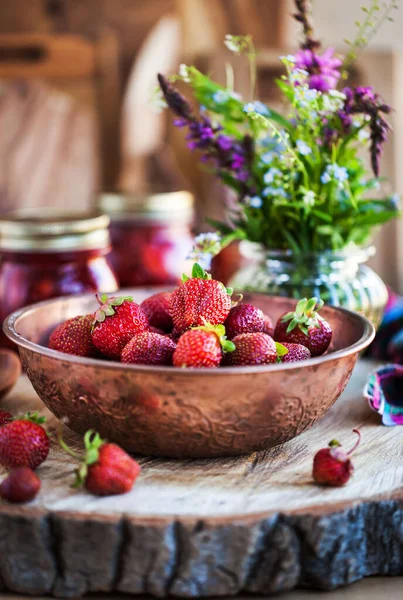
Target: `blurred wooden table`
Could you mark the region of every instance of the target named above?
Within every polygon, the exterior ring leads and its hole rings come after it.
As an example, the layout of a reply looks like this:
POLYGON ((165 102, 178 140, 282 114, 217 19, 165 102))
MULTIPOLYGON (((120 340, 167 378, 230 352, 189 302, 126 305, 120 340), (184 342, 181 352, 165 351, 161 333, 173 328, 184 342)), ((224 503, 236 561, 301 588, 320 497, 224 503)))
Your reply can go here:
MULTIPOLYGON (((389 578, 377 577, 375 578, 369 578, 345 588, 339 589, 332 592, 319 592, 315 590, 297 591, 276 596, 280 600, 379 600, 382 598, 385 600, 401 600, 403 591, 403 577, 389 578)), ((129 597, 126 595, 106 595, 90 595, 91 600, 124 600, 129 597)), ((33 597, 5 594, 0 594, 1 600, 15 600, 33 597)), ((241 595, 236 597, 239 600, 256 600, 257 596, 251 596, 241 595)), ((135 596, 139 600, 149 600, 151 596, 135 596)), ((41 597, 37 600, 46 600, 50 597, 41 597)), ((261 600, 266 600, 266 596, 260 596, 261 600)))

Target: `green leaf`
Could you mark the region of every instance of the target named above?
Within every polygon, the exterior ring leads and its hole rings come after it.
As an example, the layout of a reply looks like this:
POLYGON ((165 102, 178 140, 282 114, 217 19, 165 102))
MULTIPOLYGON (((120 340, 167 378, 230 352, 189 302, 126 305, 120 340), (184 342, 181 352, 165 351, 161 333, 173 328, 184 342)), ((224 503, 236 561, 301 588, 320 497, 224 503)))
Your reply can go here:
POLYGON ((194 263, 192 270, 192 278, 196 278, 205 279, 206 277, 206 273, 202 267, 197 263, 194 263))
POLYGON ((229 287, 227 287, 226 290, 227 294, 230 296, 232 295, 234 291, 233 288, 229 287))
POLYGON ((285 346, 278 342, 275 342, 276 350, 278 358, 279 357, 285 356, 289 351, 285 346))
POLYGON ((232 341, 228 340, 224 339, 226 340, 222 340, 221 344, 224 352, 232 352, 236 350, 236 346, 232 341))
POLYGON ((275 81, 277 85, 290 102, 292 102, 294 98, 294 92, 292 87, 284 81, 280 79, 276 79, 275 81))

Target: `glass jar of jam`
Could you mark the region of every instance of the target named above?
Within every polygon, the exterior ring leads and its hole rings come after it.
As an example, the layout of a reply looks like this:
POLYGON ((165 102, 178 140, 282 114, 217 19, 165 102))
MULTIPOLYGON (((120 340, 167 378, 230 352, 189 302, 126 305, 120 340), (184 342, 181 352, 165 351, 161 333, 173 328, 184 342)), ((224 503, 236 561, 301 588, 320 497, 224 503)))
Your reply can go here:
POLYGON ((192 237, 190 229, 193 222, 193 196, 184 190, 179 192, 160 193, 141 196, 131 196, 116 194, 103 194, 99 201, 99 209, 109 215, 111 219, 110 232, 111 230, 112 252, 109 258, 122 287, 152 285, 173 285, 179 282, 183 272, 188 266, 186 259, 192 247, 192 237))
MULTIPOLYGON (((105 256, 110 250, 109 217, 98 213, 66 213, 50 209, 40 209, 33 213, 23 211, 0 216, 0 323, 14 310, 35 302, 59 296, 89 292, 114 292, 118 287, 117 279, 105 256)), ((0 332, 0 346, 9 345, 4 335, 0 332)))

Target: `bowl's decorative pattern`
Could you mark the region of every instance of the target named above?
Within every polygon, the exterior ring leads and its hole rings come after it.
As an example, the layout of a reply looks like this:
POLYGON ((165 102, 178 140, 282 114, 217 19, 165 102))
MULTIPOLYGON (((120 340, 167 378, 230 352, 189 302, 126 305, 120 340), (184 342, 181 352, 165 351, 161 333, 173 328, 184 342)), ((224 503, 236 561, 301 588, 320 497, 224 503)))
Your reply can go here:
MULTIPOLYGON (((11 332, 12 339, 18 343, 23 364, 36 391, 48 408, 58 417, 66 417, 72 429, 80 433, 92 428, 108 439, 118 442, 130 451, 161 456, 200 457, 235 455, 267 448, 287 441, 310 427, 331 407, 348 382, 359 352, 373 337, 373 327, 362 317, 341 309, 327 308, 327 315, 335 332, 335 347, 344 350, 302 363, 261 367, 223 368, 215 371, 144 367, 63 355, 31 342, 40 341, 52 322, 51 301, 44 311, 44 303, 30 310, 38 311, 36 323, 43 323, 29 334, 29 319, 24 311, 9 322, 7 329, 21 333, 25 339, 11 332)), ((296 303, 291 300, 254 295, 248 298, 275 317, 296 303)), ((80 310, 77 298, 52 302, 64 302, 64 316, 60 318, 60 310, 54 312, 53 325, 65 318, 87 311, 88 297, 83 297, 80 310)))

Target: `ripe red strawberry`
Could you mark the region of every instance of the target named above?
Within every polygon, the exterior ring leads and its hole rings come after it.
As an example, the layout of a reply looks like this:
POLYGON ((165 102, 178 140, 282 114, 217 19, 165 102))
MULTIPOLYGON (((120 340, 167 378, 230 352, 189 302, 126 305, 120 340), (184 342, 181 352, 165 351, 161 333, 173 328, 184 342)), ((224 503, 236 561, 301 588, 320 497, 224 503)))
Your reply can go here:
POLYGON ((174 325, 169 310, 169 306, 171 293, 167 292, 161 292, 151 296, 145 300, 140 305, 146 314, 150 325, 167 333, 172 332, 174 325))
POLYGON ((62 439, 59 432, 59 441, 61 446, 72 456, 82 461, 80 466, 76 472, 75 488, 84 485, 88 491, 95 495, 102 496, 121 494, 126 493, 130 491, 141 470, 140 465, 125 452, 125 451, 115 444, 105 442, 99 435, 92 430, 88 430, 84 437, 85 454, 84 459, 69 448, 62 439))
POLYGON ((331 486, 343 486, 349 479, 354 469, 353 465, 350 459, 351 455, 360 443, 361 435, 359 431, 354 429, 353 432, 358 435, 358 439, 355 445, 349 452, 345 452, 341 447, 340 443, 336 440, 332 440, 329 444, 329 448, 325 448, 318 451, 314 457, 313 466, 313 477, 316 483, 331 486))
POLYGON ((281 362, 285 363, 290 362, 295 362, 311 358, 311 354, 308 348, 300 344, 286 343, 281 343, 288 351, 288 353, 281 356, 281 362))
POLYGON ((192 271, 192 278, 188 278, 184 275, 184 282, 171 293, 170 304, 170 313, 172 317, 175 328, 181 332, 185 331, 191 327, 201 326, 208 322, 213 325, 222 324, 228 316, 231 306, 231 298, 229 293, 233 290, 227 290, 222 283, 212 279, 198 264, 194 264, 192 271))
POLYGON ((225 326, 228 339, 232 339, 238 335, 244 333, 263 332, 265 325, 265 317, 262 311, 250 304, 239 304, 233 307, 232 307, 225 322, 225 326))
POLYGON ((0 409, 0 427, 2 427, 7 424, 14 420, 13 419, 12 415, 8 411, 4 409, 0 409))
POLYGON ((155 333, 166 336, 167 336, 171 335, 162 330, 156 327, 150 326, 149 331, 155 333))
POLYGON ((78 316, 62 323, 55 328, 51 334, 48 346, 52 349, 57 350, 64 353, 87 357, 94 357, 98 355, 98 352, 92 341, 91 337, 93 322, 93 315, 87 315, 85 316, 78 316))
POLYGON ((108 298, 105 294, 101 298, 97 297, 100 307, 94 315, 94 328, 92 334, 92 340, 97 349, 108 358, 119 359, 123 349, 133 336, 144 331, 149 331, 149 325, 147 317, 144 311, 138 304, 134 302, 132 297, 114 297, 108 298))
POLYGON ((151 332, 145 332, 135 335, 124 348, 121 355, 121 361, 124 363, 146 364, 153 365, 171 365, 173 356, 176 346, 175 342, 166 336, 151 332))
POLYGON ((232 352, 235 348, 234 344, 226 339, 225 332, 225 328, 222 324, 214 326, 210 324, 186 331, 179 339, 173 357, 173 364, 177 367, 202 368, 211 368, 218 367, 223 356, 223 351, 227 353, 232 352))
POLYGON ((264 315, 264 325, 263 332, 272 337, 273 337, 274 331, 274 327, 272 319, 267 315, 264 315))
POLYGON ((316 298, 311 298, 310 300, 304 299, 300 300, 297 305, 295 311, 287 313, 280 317, 277 322, 274 334, 274 339, 279 342, 284 343, 284 342, 304 345, 309 349, 312 357, 318 356, 324 353, 329 347, 332 336, 332 331, 329 324, 317 312, 323 305, 323 301, 316 298))
POLYGON ((0 464, 9 469, 22 466, 34 469, 38 467, 47 457, 49 452, 49 439, 47 434, 41 425, 46 418, 38 416, 37 412, 32 414, 28 413, 26 417, 16 419, 0 428, 0 464))
POLYGON ((263 332, 257 332, 253 333, 245 333, 237 336, 232 340, 236 348, 234 352, 226 356, 226 364, 233 365, 261 365, 275 363, 277 362, 277 356, 276 345, 273 339, 263 332))
POLYGON ((24 503, 33 500, 39 492, 41 486, 41 482, 37 475, 28 467, 17 467, 19 468, 12 469, 7 478, 3 480, 0 486, 0 497, 12 503, 24 503))

